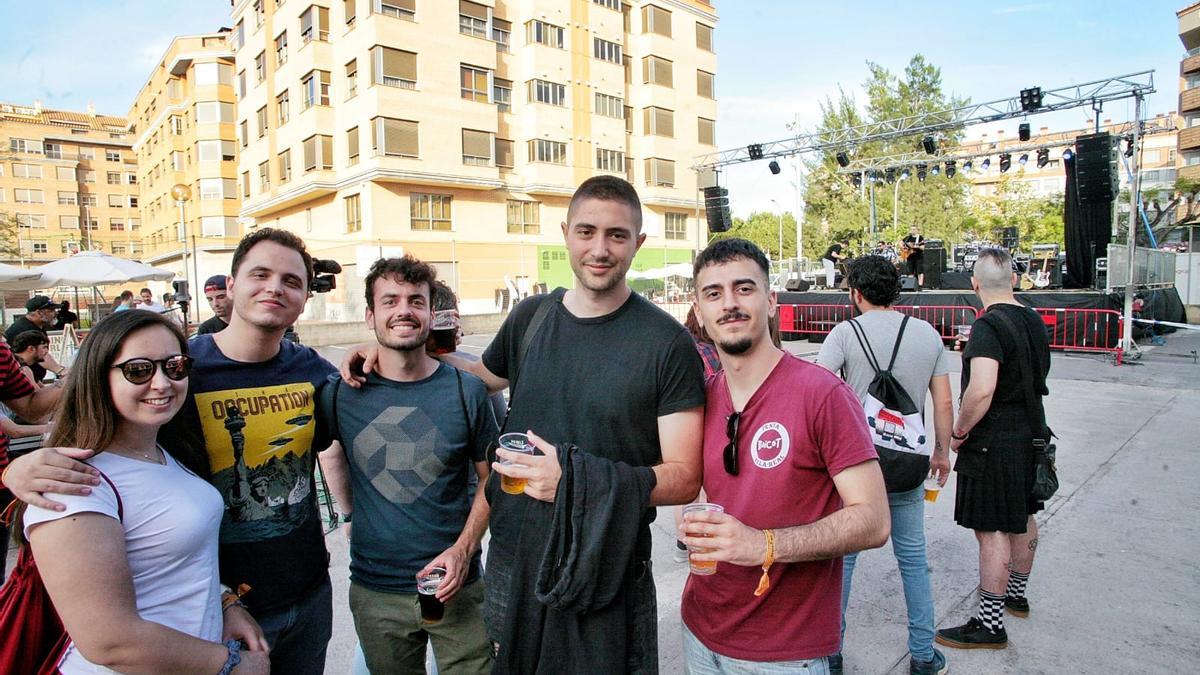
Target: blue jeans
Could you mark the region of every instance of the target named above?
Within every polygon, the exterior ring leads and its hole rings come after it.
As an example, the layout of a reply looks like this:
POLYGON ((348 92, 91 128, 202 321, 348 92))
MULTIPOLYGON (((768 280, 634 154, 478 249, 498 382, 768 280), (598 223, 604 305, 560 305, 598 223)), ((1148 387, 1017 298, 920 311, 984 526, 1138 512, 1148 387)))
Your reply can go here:
POLYGON ((308 596, 294 604, 254 615, 265 635, 269 646, 272 673, 291 675, 324 675, 327 648, 332 632, 332 594, 331 583, 327 580, 308 596))
MULTIPOLYGON (((891 519, 891 538, 893 551, 900 571, 907 610, 909 639, 908 644, 911 657, 919 661, 928 661, 933 658, 934 612, 931 585, 926 556, 926 544, 923 520, 924 510, 924 487, 919 485, 915 490, 888 494, 891 519)), ((858 554, 844 556, 842 592, 842 633, 845 637, 845 611, 849 601, 852 577, 858 554)))
POLYGON ((732 658, 715 653, 707 647, 683 624, 682 629, 687 675, 829 675, 828 661, 827 657, 792 661, 752 661, 732 658))

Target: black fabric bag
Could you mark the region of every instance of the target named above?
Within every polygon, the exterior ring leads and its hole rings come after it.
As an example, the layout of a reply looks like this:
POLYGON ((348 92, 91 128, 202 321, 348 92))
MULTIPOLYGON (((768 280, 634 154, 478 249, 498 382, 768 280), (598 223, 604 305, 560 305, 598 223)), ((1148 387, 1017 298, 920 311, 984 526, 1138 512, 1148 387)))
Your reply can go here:
POLYGON ((931 449, 926 434, 922 412, 892 373, 909 316, 905 314, 899 329, 887 369, 882 370, 862 328, 854 318, 849 322, 862 349, 875 373, 863 403, 869 429, 878 456, 888 493, 913 490, 922 483, 929 473, 931 449))
POLYGON ((1003 324, 1016 346, 1029 423, 1034 436, 1032 443, 1035 473, 1034 481, 1030 493, 1037 501, 1047 501, 1057 492, 1059 485, 1056 468, 1056 446, 1051 440, 1056 437, 1046 423, 1044 409, 1037 399, 1034 374, 1031 363, 1033 356, 1027 340, 1008 317, 999 312, 985 314, 983 318, 994 316, 1003 324))

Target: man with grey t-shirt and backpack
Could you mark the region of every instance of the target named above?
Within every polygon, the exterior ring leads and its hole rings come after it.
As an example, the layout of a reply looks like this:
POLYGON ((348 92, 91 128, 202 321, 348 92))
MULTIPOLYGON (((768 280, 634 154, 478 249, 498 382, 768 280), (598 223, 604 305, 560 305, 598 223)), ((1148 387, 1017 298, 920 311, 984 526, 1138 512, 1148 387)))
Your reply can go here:
MULTIPOLYGON (((850 263, 847 280, 851 300, 862 315, 833 328, 818 354, 817 363, 833 371, 842 371, 844 379, 856 392, 871 415, 890 414, 896 402, 913 409, 899 411, 918 431, 910 436, 912 442, 889 429, 890 437, 897 440, 899 449, 888 448, 888 433, 881 431, 881 423, 872 418, 872 430, 887 485, 892 524, 892 544, 903 582, 909 625, 910 673, 946 673, 946 657, 933 647, 934 615, 930 577, 926 561, 922 478, 931 470, 940 485, 944 485, 950 470, 948 451, 954 411, 948 374, 948 357, 939 334, 930 324, 891 309, 900 296, 899 276, 894 266, 881 256, 861 257, 850 263), (931 454, 923 423, 926 394, 932 394, 934 409, 934 442, 931 454)), ((857 554, 844 558, 843 613, 849 600, 851 578, 857 554)), ((831 658, 831 672, 841 673, 840 653, 831 658)))

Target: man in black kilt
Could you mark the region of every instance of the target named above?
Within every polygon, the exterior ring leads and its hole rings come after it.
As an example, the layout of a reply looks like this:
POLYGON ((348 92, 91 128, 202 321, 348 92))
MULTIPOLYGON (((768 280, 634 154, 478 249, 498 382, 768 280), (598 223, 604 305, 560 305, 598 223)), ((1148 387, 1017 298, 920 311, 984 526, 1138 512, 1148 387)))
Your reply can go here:
POLYGON ((973 271, 972 285, 985 308, 985 314, 975 322, 963 354, 961 406, 952 431, 951 449, 958 453, 955 469, 958 474, 955 509, 955 522, 974 531, 980 548, 979 610, 965 625, 940 630, 935 641, 948 647, 1002 649, 1008 645, 1003 622, 1005 610, 1017 617, 1028 617, 1029 607, 1025 592, 1038 541, 1034 514, 1045 507, 1031 495, 1034 482, 1033 427, 1040 423, 1029 418, 1021 360, 1026 358, 1039 413, 1042 408, 1050 362, 1049 345, 1044 324, 1035 312, 1016 301, 1012 291, 1015 281, 1010 254, 1000 249, 983 249, 973 271))

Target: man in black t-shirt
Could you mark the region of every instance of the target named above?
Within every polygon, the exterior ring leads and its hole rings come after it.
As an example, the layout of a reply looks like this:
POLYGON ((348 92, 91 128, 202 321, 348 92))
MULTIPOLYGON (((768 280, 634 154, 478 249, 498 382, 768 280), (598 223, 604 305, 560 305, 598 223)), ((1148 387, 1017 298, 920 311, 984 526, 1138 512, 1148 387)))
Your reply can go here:
POLYGON ((910 228, 909 235, 905 237, 902 241, 903 246, 908 255, 906 260, 909 274, 917 277, 918 287, 923 286, 923 261, 925 245, 925 238, 919 233, 919 229, 915 225, 910 228))
POLYGON ((1046 430, 1034 428, 1044 419, 1043 396, 1047 395, 1046 379, 1051 363, 1045 326, 1036 313, 1017 302, 1012 293, 1014 278, 1011 257, 1003 249, 982 249, 973 271, 972 285, 985 308, 985 314, 975 322, 963 355, 961 406, 952 431, 950 448, 958 453, 955 521, 974 531, 980 548, 979 610, 965 625, 939 630, 936 641, 954 648, 1002 648, 1008 643, 1003 618, 1006 607, 1014 616, 1028 617, 1029 605, 1024 594, 1038 541, 1034 514, 1045 506, 1031 495, 1034 475, 1033 440, 1042 437, 1046 430), (1030 371, 1039 420, 1030 419, 1022 370, 1030 371))
MULTIPOLYGON (((35 295, 26 302, 26 315, 17 318, 9 325, 4 334, 7 342, 12 345, 18 335, 33 330, 46 335, 49 328, 54 324, 56 313, 60 305, 51 301, 49 297, 42 295, 35 295)), ((64 376, 67 369, 58 363, 51 353, 46 353, 42 363, 34 364, 31 368, 34 374, 36 381, 41 382, 47 372, 53 372, 60 377, 64 376)))
POLYGON ((224 329, 229 323, 232 312, 232 304, 227 294, 227 276, 222 274, 213 276, 206 280, 203 290, 204 295, 215 315, 200 324, 196 331, 196 335, 216 333, 224 329))
POLYGON ((836 281, 836 264, 846 259, 849 255, 843 252, 849 247, 848 239, 841 242, 834 241, 826 251, 822 257, 827 282, 826 284, 827 288, 834 288, 836 281))

